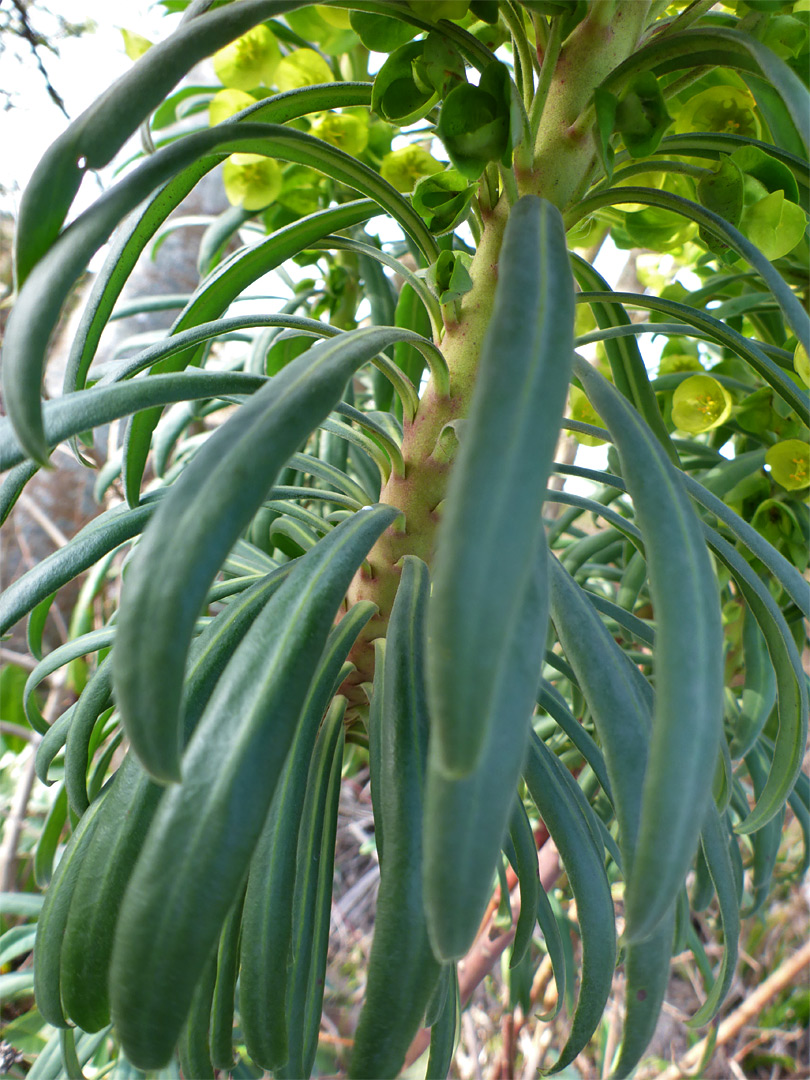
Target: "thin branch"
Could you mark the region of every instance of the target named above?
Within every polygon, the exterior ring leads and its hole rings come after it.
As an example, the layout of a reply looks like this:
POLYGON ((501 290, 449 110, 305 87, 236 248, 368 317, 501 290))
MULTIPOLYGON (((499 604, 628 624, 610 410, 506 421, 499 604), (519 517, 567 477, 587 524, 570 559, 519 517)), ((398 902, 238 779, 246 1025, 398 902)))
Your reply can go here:
POLYGON ((65 547, 69 540, 47 514, 43 511, 32 497, 23 491, 19 497, 19 503, 42 529, 57 548, 65 547))
MULTIPOLYGON (((804 967, 810 966, 810 941, 808 941, 757 988, 751 992, 744 1002, 721 1023, 717 1032, 715 1046, 720 1047, 733 1039, 745 1025, 752 1021, 777 994, 794 981, 804 967)), ((707 1048, 709 1038, 705 1038, 690 1049, 678 1065, 673 1065, 660 1075, 658 1080, 679 1080, 689 1068, 693 1068, 700 1062, 707 1048)))
POLYGON ((66 118, 71 120, 62 98, 53 86, 38 51, 43 42, 42 38, 36 32, 29 22, 27 10, 21 0, 11 0, 20 18, 20 25, 19 34, 29 45, 38 67, 45 81, 47 92, 54 103, 62 112, 66 118))
MULTIPOLYGON (((14 888, 15 869, 20 838, 26 821, 28 805, 36 778, 36 747, 39 740, 37 733, 32 732, 28 752, 29 756, 25 763, 3 830, 3 842, 0 848, 0 892, 10 891, 14 888)), ((43 712, 45 719, 50 723, 54 718, 64 686, 60 682, 50 690, 43 712)))
MULTIPOLYGON (((466 957, 458 963, 459 997, 462 1008, 505 950, 514 941, 515 925, 520 909, 520 891, 517 885, 509 895, 513 914, 512 928, 500 934, 493 928, 497 910, 490 914, 466 957)), ((557 849, 549 838, 543 845, 538 855, 539 871, 541 886, 547 891, 553 887, 560 875, 561 870, 557 849)), ((430 1028, 422 1028, 417 1033, 406 1055, 405 1068, 409 1066, 425 1052, 430 1042, 430 1028)))

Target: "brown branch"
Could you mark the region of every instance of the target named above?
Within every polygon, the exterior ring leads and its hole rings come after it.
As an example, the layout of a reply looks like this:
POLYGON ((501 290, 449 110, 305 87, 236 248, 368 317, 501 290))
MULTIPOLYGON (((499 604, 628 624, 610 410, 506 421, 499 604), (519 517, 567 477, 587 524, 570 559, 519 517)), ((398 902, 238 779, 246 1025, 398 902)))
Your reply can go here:
MULTIPOLYGON (((459 996, 462 1007, 466 1004, 479 984, 489 972, 501 955, 514 939, 515 925, 503 933, 498 933, 494 926, 496 911, 493 910, 466 957, 458 963, 459 996)), ((547 891, 556 883, 561 871, 557 850, 550 839, 543 844, 538 856, 540 880, 543 888, 547 891)), ((417 1033, 406 1055, 405 1068, 414 1062, 428 1048, 430 1040, 430 1028, 422 1028, 417 1033)), ((518 885, 509 895, 515 922, 520 909, 520 893, 518 885)))
MULTIPOLYGON (((778 969, 748 996, 744 1002, 721 1023, 718 1029, 715 1046, 719 1047, 727 1043, 737 1035, 743 1027, 757 1016, 772 998, 792 982, 805 966, 810 965, 810 940, 805 945, 784 962, 778 969)), ((678 1065, 673 1065, 660 1075, 658 1080, 679 1080, 687 1070, 696 1066, 702 1059, 708 1044, 708 1036, 691 1048, 678 1065)))

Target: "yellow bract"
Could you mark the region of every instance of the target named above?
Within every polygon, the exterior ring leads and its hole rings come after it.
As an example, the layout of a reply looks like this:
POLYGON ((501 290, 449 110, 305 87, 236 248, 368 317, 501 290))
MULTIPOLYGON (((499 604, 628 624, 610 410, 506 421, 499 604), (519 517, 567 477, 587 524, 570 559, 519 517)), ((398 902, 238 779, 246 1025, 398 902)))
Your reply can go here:
POLYGON ((380 170, 382 177, 403 194, 413 190, 418 180, 425 176, 443 171, 444 166, 422 147, 418 145, 412 145, 389 153, 383 158, 380 170))
POLYGON ((277 198, 282 188, 282 170, 275 161, 261 155, 241 153, 231 155, 223 166, 223 179, 226 196, 232 205, 242 205, 247 211, 257 211, 265 208, 277 198))
MULTIPOLYGON (((594 409, 584 392, 577 387, 571 385, 569 398, 570 404, 570 416, 573 420, 599 427, 604 427, 604 421, 594 409)), ((577 442, 583 445, 590 446, 602 445, 607 441, 598 437, 575 431, 572 433, 577 442)))
POLYGON ((228 119, 245 108, 256 103, 256 99, 246 92, 231 88, 226 88, 216 94, 209 104, 209 123, 211 127, 228 119))
POLYGON ((680 133, 702 131, 726 133, 756 138, 761 134, 760 124, 755 112, 755 100, 749 92, 733 86, 716 86, 698 93, 686 102, 675 119, 675 132, 680 133))
POLYGON ((699 372, 703 370, 703 366, 698 358, 692 355, 684 353, 670 353, 672 354, 662 355, 659 365, 659 375, 692 371, 699 372))
POLYGON ((141 35, 121 27, 121 32, 124 42, 124 46, 127 57, 133 61, 137 60, 149 50, 153 44, 150 40, 141 35))
POLYGON ((224 86, 246 91, 261 85, 270 86, 281 57, 280 49, 273 35, 267 26, 260 24, 249 31, 214 54, 213 59, 214 70, 224 86))
POLYGON ((771 474, 775 481, 788 490, 798 490, 810 486, 810 443, 799 439, 789 439, 775 444, 766 452, 766 462, 770 468, 771 474))
POLYGON ((353 156, 357 156, 365 150, 368 143, 368 123, 361 117, 350 114, 340 114, 330 112, 322 115, 312 123, 311 134, 353 156))
POLYGON ((745 207, 739 226, 741 232, 752 241, 771 262, 782 257, 792 250, 803 238, 807 221, 806 215, 800 206, 786 199, 782 190, 776 190, 753 204, 745 207))
POLYGON ((805 384, 810 388, 810 359, 807 351, 801 343, 798 343, 794 353, 794 368, 796 372, 805 384))
POLYGON ((316 52, 310 49, 299 49, 282 59, 278 65, 276 72, 276 84, 280 91, 288 91, 306 86, 332 82, 333 75, 326 61, 316 52))
POLYGON ((699 434, 715 428, 727 420, 731 412, 732 400, 725 388, 715 379, 708 375, 695 375, 685 380, 676 388, 673 397, 672 419, 678 429, 691 434, 699 434))

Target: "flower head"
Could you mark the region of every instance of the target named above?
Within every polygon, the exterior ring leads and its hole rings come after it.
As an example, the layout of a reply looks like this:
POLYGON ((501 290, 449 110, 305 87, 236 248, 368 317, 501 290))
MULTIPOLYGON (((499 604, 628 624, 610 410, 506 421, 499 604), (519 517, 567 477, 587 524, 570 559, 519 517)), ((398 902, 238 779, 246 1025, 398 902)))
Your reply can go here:
POLYGON ((732 400, 725 388, 715 379, 709 375, 694 375, 681 382, 673 394, 672 420, 680 430, 693 434, 699 434, 715 428, 727 420, 731 412, 732 400))
POLYGON ((790 439, 776 443, 766 452, 766 462, 770 468, 771 474, 775 481, 788 490, 799 490, 810 486, 810 443, 800 439, 790 439))
POLYGON ((269 28, 263 24, 259 24, 217 52, 213 58, 213 66, 218 77, 224 86, 246 91, 261 85, 270 85, 281 57, 279 46, 269 28))

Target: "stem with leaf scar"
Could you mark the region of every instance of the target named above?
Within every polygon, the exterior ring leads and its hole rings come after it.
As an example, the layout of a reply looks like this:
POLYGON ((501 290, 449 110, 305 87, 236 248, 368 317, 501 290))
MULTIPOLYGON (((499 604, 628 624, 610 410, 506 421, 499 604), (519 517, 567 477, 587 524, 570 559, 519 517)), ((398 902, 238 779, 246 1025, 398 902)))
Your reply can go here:
MULTIPOLYGON (((430 379, 413 420, 404 422, 402 449, 405 468, 402 476, 393 472, 381 491, 380 501, 397 507, 403 514, 378 540, 348 591, 346 606, 370 599, 378 608, 349 655, 356 668, 340 689, 349 701, 349 718, 363 711, 367 698, 364 686, 373 679, 374 658, 373 641, 385 634, 400 575, 400 560, 407 554, 415 554, 430 565, 440 513, 457 439, 453 423, 468 414, 482 342, 492 316, 500 248, 510 209, 509 193, 504 192, 491 210, 481 207, 483 230, 470 270, 473 287, 461 300, 458 321, 447 324, 440 345, 450 372, 450 392, 444 395, 430 379)), ((518 194, 539 194, 563 210, 570 204, 594 167, 597 152, 590 129, 580 131, 576 121, 587 109, 596 86, 633 51, 643 31, 649 6, 648 0, 601 0, 568 38, 561 50, 548 50, 547 59, 554 66, 550 77, 541 72, 540 91, 545 100, 532 111, 537 130, 531 167, 517 171, 518 194)))

